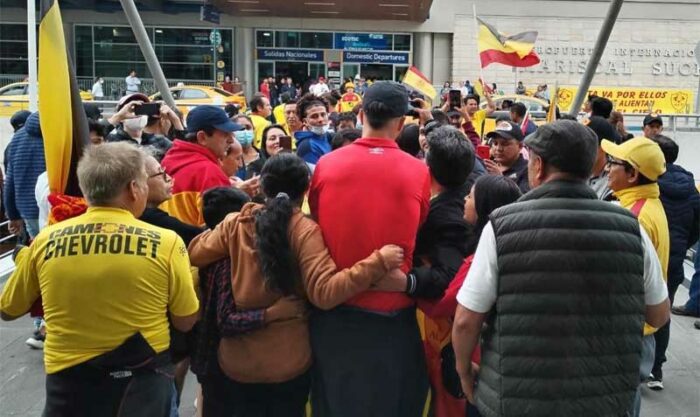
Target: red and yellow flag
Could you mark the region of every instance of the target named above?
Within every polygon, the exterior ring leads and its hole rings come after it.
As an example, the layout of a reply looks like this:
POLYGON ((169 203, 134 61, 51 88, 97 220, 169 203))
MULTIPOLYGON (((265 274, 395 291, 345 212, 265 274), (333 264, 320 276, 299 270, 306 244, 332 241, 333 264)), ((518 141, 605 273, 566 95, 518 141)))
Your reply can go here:
POLYGON ((495 62, 514 67, 526 67, 537 65, 540 61, 539 57, 534 51, 534 46, 538 33, 535 31, 529 31, 520 33, 513 35, 507 35, 500 32, 493 26, 477 18, 479 27, 478 34, 478 46, 482 69, 495 62))
POLYGON ((429 100, 432 102, 437 97, 437 92, 428 78, 414 66, 411 66, 406 72, 402 81, 405 84, 419 92, 429 100))
POLYGON ((38 85, 45 87, 39 88, 38 97, 41 129, 43 136, 50 192, 73 196, 81 196, 76 174, 78 161, 89 139, 87 118, 82 103, 73 66, 67 50, 61 15, 57 0, 41 0, 41 7, 39 37, 38 85))

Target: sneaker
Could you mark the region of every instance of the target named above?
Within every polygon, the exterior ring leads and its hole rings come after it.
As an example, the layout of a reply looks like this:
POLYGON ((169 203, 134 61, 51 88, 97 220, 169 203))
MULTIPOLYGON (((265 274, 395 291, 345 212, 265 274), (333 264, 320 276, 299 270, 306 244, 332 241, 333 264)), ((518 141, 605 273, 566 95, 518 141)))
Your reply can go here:
POLYGON ((40 330, 36 330, 33 335, 25 341, 25 342, 30 348, 39 350, 44 348, 44 344, 45 336, 41 334, 40 330))
POLYGON ((658 378, 652 375, 651 379, 647 382, 647 387, 652 390, 656 391, 660 391, 664 389, 663 382, 661 378, 658 378))
POLYGON ((698 314, 696 312, 688 310, 684 305, 680 306, 672 306, 671 311, 674 315, 685 316, 698 317, 698 314))

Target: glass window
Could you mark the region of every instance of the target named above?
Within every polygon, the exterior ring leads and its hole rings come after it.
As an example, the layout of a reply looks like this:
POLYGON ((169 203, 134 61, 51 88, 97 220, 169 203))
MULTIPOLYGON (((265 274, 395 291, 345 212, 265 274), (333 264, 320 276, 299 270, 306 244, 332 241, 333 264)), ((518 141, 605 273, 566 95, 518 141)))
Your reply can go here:
POLYGON ((273 47, 274 43, 273 31, 263 30, 259 30, 256 34, 256 41, 257 47, 273 47))
POLYGON ((411 51, 411 35, 405 34, 407 35, 397 34, 394 37, 394 50, 399 51, 411 51))
POLYGON ((19 60, 15 59, 9 60, 4 60, 0 59, 0 74, 11 74, 26 75, 28 72, 28 60, 19 60))
POLYGON ((321 76, 326 76, 326 64, 324 63, 316 63, 310 62, 309 65, 309 77, 316 79, 321 76))
POLYGON ((163 71, 167 79, 172 80, 214 80, 214 65, 208 64, 203 64, 199 65, 195 64, 189 64, 185 65, 181 64, 169 64, 162 64, 163 71))
POLYGON ((28 59, 28 53, 27 42, 0 42, 0 58, 7 59, 28 59))
POLYGON ((207 46, 203 47, 199 46, 190 46, 186 47, 180 46, 166 46, 156 45, 155 47, 156 55, 161 62, 176 63, 212 63, 214 51, 211 46, 207 46))
POLYGON ((258 90, 261 79, 269 77, 274 75, 274 62, 258 62, 258 66, 257 81, 254 87, 256 92, 258 90))
POLYGON ((333 49, 333 34, 329 32, 300 32, 300 46, 303 48, 312 48, 333 49))
POLYGON ((400 82, 408 69, 408 66, 395 65, 394 69, 395 71, 394 81, 400 82))
POLYGON ((94 46, 95 56, 95 60, 104 60, 128 62, 135 61, 145 62, 145 60, 138 45, 115 45, 107 43, 96 43, 94 46))
POLYGON ((137 44, 136 40, 130 27, 96 26, 94 28, 95 42, 118 43, 130 43, 137 44))
POLYGON ((204 99, 208 98, 208 96, 204 91, 197 89, 182 89, 180 95, 180 99, 204 99))
POLYGON ((93 77, 93 49, 92 26, 75 26, 74 32, 75 42, 75 52, 76 72, 78 76, 86 76, 93 77))
POLYGON ((351 63, 351 64, 344 63, 343 65, 343 69, 342 76, 345 78, 354 78, 358 74, 359 74, 360 69, 360 65, 358 64, 351 63))
POLYGON ((160 28, 155 28, 155 44, 182 45, 202 45, 209 46, 211 43, 209 38, 212 31, 208 29, 192 29, 186 28, 182 29, 160 28))
POLYGON ((123 79, 127 76, 129 71, 133 68, 137 73, 138 77, 142 79, 151 78, 151 76, 145 63, 141 62, 139 63, 133 62, 111 61, 95 61, 95 73, 105 77, 114 77, 123 79))
POLYGON ((275 38, 275 47, 280 47, 295 48, 299 47, 299 32, 283 31, 277 31, 275 38))
POLYGON ((0 91, 0 96, 5 96, 24 95, 26 92, 26 86, 24 85, 20 85, 12 87, 11 87, 1 92, 0 91))
POLYGON ((0 24, 0 39, 5 40, 27 40, 27 28, 26 24, 0 24))

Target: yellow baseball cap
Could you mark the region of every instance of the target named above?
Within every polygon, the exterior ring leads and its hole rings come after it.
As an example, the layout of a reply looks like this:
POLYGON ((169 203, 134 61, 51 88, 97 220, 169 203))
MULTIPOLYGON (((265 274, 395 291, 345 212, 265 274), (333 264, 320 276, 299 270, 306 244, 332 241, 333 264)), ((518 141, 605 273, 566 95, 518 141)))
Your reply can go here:
POLYGON ((354 90, 354 83, 350 82, 346 82, 344 86, 347 90, 347 88, 353 88, 354 90))
POLYGON ((646 177, 655 182, 666 170, 664 156, 658 144, 647 138, 643 137, 636 137, 618 145, 604 138, 601 143, 601 147, 605 153, 613 157, 628 163, 646 177))

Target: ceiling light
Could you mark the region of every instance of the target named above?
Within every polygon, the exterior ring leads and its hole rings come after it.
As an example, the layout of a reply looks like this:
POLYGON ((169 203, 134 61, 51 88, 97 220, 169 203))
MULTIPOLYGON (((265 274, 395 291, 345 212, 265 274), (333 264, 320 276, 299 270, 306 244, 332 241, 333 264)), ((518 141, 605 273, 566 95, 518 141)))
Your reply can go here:
POLYGON ((392 13, 392 15, 397 16, 409 16, 409 14, 407 13, 392 13))
POLYGON ((400 7, 407 8, 410 6, 407 4, 401 4, 385 3, 381 3, 377 5, 380 7, 400 7))
POLYGON ((156 29, 155 32, 161 34, 163 33, 163 30, 161 29, 156 29))
POLYGON ((228 0, 228 2, 233 3, 254 4, 260 3, 259 2, 259 0, 228 0))
POLYGON ((329 2, 305 2, 304 5, 311 6, 335 6, 335 3, 329 2))
POLYGON ((243 12, 252 12, 250 13, 257 12, 268 12, 271 10, 267 9, 241 9, 238 11, 243 12))
POLYGON ((341 12, 335 11, 312 11, 309 13, 314 14, 338 14, 341 12))

